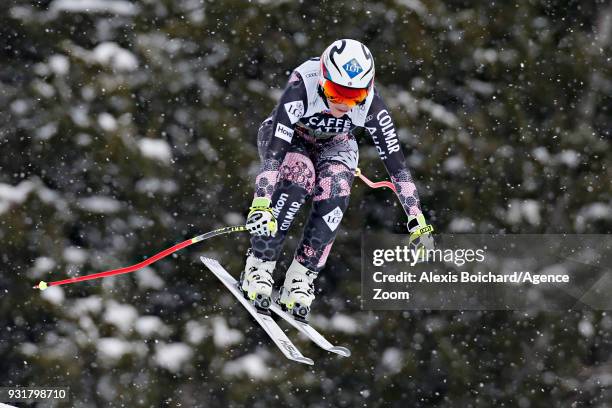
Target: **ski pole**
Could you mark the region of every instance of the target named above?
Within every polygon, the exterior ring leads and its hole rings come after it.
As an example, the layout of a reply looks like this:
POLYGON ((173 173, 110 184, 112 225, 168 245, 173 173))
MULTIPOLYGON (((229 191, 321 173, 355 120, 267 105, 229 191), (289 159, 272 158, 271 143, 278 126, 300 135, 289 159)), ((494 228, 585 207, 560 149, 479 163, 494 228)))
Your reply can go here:
POLYGON ((213 237, 218 235, 230 233, 246 231, 248 229, 244 226, 228 226, 205 233, 175 245, 154 255, 150 258, 144 261, 134 265, 122 268, 67 279, 58 281, 50 282, 41 281, 32 288, 37 289, 44 290, 52 286, 58 286, 95 279, 121 274, 132 272, 138 270, 159 260, 177 251, 193 244, 213 237))
POLYGON ((361 179, 365 184, 374 189, 379 188, 387 187, 396 192, 396 188, 395 187, 391 182, 387 181, 373 182, 365 176, 361 172, 360 168, 356 168, 355 171, 355 175, 361 179))

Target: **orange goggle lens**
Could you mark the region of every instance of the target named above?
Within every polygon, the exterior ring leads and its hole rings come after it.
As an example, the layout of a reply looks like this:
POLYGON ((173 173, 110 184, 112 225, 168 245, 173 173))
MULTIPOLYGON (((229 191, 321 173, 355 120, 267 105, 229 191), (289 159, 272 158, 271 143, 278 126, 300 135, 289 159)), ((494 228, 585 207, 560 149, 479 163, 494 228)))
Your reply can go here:
POLYGON ((342 86, 334 83, 328 80, 323 80, 322 87, 324 93, 326 97, 330 102, 340 104, 345 104, 352 107, 363 102, 366 98, 368 94, 368 88, 361 88, 359 89, 342 86))

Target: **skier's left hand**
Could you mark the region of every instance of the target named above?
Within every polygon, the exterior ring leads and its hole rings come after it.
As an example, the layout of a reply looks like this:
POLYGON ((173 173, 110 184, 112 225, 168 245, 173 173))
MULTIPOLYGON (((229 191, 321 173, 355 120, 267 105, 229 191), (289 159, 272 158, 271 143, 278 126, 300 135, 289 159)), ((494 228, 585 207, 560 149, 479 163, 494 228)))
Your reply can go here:
POLYGON ((415 251, 419 257, 422 257, 425 250, 433 250, 435 246, 432 234, 433 230, 433 226, 427 224, 423 213, 416 216, 410 215, 408 219, 407 227, 410 234, 409 243, 411 251, 415 251))

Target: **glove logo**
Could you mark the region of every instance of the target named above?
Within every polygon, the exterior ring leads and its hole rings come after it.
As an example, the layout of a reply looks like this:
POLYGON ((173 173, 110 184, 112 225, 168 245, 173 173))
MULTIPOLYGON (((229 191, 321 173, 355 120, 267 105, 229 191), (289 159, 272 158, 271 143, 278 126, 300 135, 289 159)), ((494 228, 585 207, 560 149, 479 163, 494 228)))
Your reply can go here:
POLYGON ((343 214, 342 210, 338 207, 336 207, 324 216, 323 215, 323 219, 331 231, 335 231, 340 223, 342 218, 343 214))
POLYGON ((286 111, 291 123, 293 124, 297 122, 304 114, 304 105, 301 100, 297 100, 284 104, 285 111, 286 111))

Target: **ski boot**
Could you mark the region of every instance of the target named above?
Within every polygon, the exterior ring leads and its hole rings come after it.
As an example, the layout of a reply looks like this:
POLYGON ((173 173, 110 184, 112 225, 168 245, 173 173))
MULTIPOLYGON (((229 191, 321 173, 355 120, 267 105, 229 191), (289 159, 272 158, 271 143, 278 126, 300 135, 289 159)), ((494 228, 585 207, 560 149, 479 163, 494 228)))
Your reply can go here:
POLYGON ((279 302, 283 310, 292 314, 295 319, 307 323, 309 317, 311 304, 315 297, 314 292, 314 280, 317 276, 317 273, 309 270, 294 259, 292 263, 287 271, 284 283, 280 290, 280 295, 279 302))
POLYGON ((271 304, 271 296, 273 284, 273 279, 272 275, 277 261, 266 261, 255 257, 249 249, 244 271, 241 275, 240 280, 240 287, 245 297, 260 311, 267 312, 271 304))

